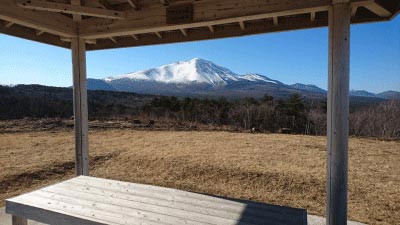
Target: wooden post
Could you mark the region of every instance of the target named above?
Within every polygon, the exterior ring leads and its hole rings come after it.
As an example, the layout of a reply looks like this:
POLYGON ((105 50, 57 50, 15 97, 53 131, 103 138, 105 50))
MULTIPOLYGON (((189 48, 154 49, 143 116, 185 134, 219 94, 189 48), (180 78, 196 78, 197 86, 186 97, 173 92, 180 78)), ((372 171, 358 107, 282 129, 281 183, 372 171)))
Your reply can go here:
POLYGON ((333 0, 333 4, 329 10, 329 71, 328 90, 327 153, 327 212, 326 225, 347 225, 347 195, 348 173, 348 153, 349 107, 349 69, 350 59, 350 30, 351 8, 348 0, 333 0))
POLYGON ((76 168, 76 175, 89 175, 88 148, 88 110, 87 97, 86 64, 86 47, 85 40, 75 37, 77 38, 72 38, 71 45, 72 52, 73 72, 73 79, 74 113, 75 137, 75 146, 76 168))
POLYGON ((12 218, 12 225, 27 225, 27 219, 26 219, 19 217, 13 215, 12 218))

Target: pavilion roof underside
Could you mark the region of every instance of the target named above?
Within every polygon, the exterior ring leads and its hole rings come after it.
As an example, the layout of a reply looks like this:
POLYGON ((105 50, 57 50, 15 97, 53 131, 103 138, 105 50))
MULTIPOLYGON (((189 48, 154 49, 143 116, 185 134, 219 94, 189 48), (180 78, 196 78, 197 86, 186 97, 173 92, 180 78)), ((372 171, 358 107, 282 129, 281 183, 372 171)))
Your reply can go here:
MULTIPOLYGON (((222 38, 300 29, 328 26, 328 10, 332 0, 294 0, 290 1, 274 0, 134 0, 77 0, 40 0, 0 0, 0 33, 19 37, 66 48, 70 47, 71 38, 79 36, 87 41, 87 50, 94 50, 192 41, 222 38), (76 20, 77 15, 80 19, 76 20)), ((387 21, 395 17, 400 12, 400 0, 351 0, 352 16, 351 20, 352 24, 372 22, 387 21)))

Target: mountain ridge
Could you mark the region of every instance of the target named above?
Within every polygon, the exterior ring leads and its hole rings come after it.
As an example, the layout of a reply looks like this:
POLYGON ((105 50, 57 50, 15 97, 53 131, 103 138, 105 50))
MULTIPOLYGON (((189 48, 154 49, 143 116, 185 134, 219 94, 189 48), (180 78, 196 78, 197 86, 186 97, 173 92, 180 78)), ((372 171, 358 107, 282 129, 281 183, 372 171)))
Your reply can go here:
MULTIPOLYGON (((170 95, 179 96, 196 96, 245 97, 261 97, 267 94, 276 97, 280 97, 284 98, 296 93, 311 98, 322 98, 326 97, 327 91, 313 84, 305 84, 297 83, 289 85, 277 80, 272 79, 264 75, 256 73, 252 73, 241 75, 236 73, 225 67, 216 64, 211 61, 199 58, 195 58, 188 61, 181 61, 160 66, 160 67, 114 76, 107 77, 102 79, 88 79, 88 90, 106 90, 132 92, 143 94, 170 95)), ((349 95, 363 97, 389 99, 391 98, 400 99, 400 92, 390 91, 376 94, 362 90, 351 90, 349 95)))

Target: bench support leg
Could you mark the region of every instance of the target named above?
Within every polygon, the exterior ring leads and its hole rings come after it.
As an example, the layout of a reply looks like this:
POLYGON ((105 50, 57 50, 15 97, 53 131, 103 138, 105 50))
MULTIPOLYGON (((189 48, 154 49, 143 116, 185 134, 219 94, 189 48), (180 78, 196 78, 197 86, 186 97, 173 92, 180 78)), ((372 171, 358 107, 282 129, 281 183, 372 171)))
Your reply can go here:
POLYGON ((22 217, 12 216, 12 225, 27 225, 27 219, 21 218, 22 217))

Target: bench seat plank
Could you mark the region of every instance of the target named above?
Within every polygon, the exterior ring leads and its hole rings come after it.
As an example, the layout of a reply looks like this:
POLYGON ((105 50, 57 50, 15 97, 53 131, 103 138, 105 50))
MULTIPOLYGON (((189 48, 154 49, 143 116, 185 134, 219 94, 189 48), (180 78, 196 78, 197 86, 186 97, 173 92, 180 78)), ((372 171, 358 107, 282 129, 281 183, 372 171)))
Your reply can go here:
POLYGON ((214 225, 224 224, 229 225, 256 225, 260 224, 267 225, 271 224, 278 225, 307 224, 305 210, 271 205, 239 200, 222 198, 161 187, 110 180, 84 176, 80 176, 42 189, 6 200, 6 212, 13 215, 49 224, 65 225, 69 224, 92 225, 106 224, 157 225, 161 224, 214 225))

